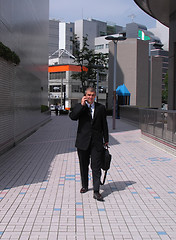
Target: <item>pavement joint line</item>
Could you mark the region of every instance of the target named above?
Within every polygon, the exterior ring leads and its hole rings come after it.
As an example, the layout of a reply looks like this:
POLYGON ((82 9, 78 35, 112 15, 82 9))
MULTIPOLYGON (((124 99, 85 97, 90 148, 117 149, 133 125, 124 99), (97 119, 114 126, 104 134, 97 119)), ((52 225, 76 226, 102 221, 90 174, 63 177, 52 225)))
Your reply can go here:
POLYGON ((107 179, 104 186, 101 187, 101 192, 106 202, 99 202, 93 199, 92 180, 92 174, 90 169, 89 182, 89 191, 84 194, 80 194, 81 181, 80 183, 79 163, 75 146, 74 148, 77 123, 69 119, 68 116, 61 116, 57 117, 53 116, 51 121, 42 127, 32 135, 14 148, 0 157, 0 239, 10 240, 15 238, 21 240, 26 238, 31 240, 35 238, 43 240, 72 239, 139 239, 173 239, 176 235, 175 221, 176 217, 175 208, 175 204, 176 196, 175 192, 176 176, 175 170, 176 164, 176 160, 175 156, 160 149, 140 138, 140 130, 122 120, 118 119, 116 125, 119 132, 112 131, 112 119, 108 116, 108 122, 110 130, 110 151, 112 155, 112 163, 111 168, 108 172, 107 179))

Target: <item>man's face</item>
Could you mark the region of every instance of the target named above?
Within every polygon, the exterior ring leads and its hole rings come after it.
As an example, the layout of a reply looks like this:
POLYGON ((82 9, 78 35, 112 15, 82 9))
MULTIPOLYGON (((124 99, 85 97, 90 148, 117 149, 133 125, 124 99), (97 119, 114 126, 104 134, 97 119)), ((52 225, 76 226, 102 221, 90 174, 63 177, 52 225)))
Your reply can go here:
POLYGON ((90 105, 91 104, 94 102, 96 96, 95 92, 93 92, 87 91, 86 94, 87 101, 90 105))

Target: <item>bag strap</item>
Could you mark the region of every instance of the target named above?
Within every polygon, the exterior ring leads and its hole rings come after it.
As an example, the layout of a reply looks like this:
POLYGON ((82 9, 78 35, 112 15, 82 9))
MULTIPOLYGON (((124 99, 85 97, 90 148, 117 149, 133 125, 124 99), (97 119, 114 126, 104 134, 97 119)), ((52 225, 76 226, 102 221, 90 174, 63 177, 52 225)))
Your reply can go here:
POLYGON ((107 173, 107 169, 104 173, 104 175, 103 182, 100 181, 100 185, 104 185, 107 173))

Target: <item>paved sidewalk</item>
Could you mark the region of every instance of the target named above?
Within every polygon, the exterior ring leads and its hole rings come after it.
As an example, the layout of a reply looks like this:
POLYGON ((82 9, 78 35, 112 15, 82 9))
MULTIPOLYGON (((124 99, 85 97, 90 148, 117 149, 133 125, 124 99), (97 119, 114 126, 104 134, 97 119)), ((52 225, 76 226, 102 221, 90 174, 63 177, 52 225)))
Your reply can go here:
POLYGON ((90 173, 90 190, 84 194, 79 194, 80 186, 80 179, 78 157, 74 146, 77 123, 72 121, 66 116, 52 116, 52 121, 42 127, 36 132, 24 141, 0 157, 0 239, 7 240, 11 239, 30 240, 94 240, 103 240, 130 239, 139 240, 176 239, 176 159, 175 157, 144 141, 140 137, 140 130, 120 120, 116 120, 116 124, 117 130, 111 131, 112 118, 108 118, 110 133, 110 151, 113 157, 111 167, 105 185, 101 188, 101 192, 106 202, 99 202, 93 199, 92 182, 91 170, 90 173))

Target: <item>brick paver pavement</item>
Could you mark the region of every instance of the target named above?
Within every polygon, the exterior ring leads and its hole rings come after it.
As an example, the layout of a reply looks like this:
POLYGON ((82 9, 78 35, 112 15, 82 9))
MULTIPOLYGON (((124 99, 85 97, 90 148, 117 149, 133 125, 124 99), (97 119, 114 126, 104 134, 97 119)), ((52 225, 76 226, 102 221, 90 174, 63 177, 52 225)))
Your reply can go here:
MULTIPOLYGON (((101 240, 105 239, 109 240, 124 239, 144 240, 151 239, 155 240, 160 239, 176 239, 176 158, 172 155, 144 141, 140 137, 140 130, 133 126, 121 120, 116 120, 116 130, 110 132, 110 151, 113 157, 111 168, 108 174, 105 185, 100 188, 105 201, 100 203, 93 198, 91 170, 90 173, 90 190, 84 194, 79 194, 80 186, 80 178, 78 157, 74 146, 77 124, 69 119, 68 116, 52 116, 52 121, 42 127, 32 135, 14 148, 4 154, 0 158, 0 239, 7 240, 11 239, 30 240, 84 240, 101 240)), ((110 131, 112 120, 109 116, 108 120, 110 131)))

